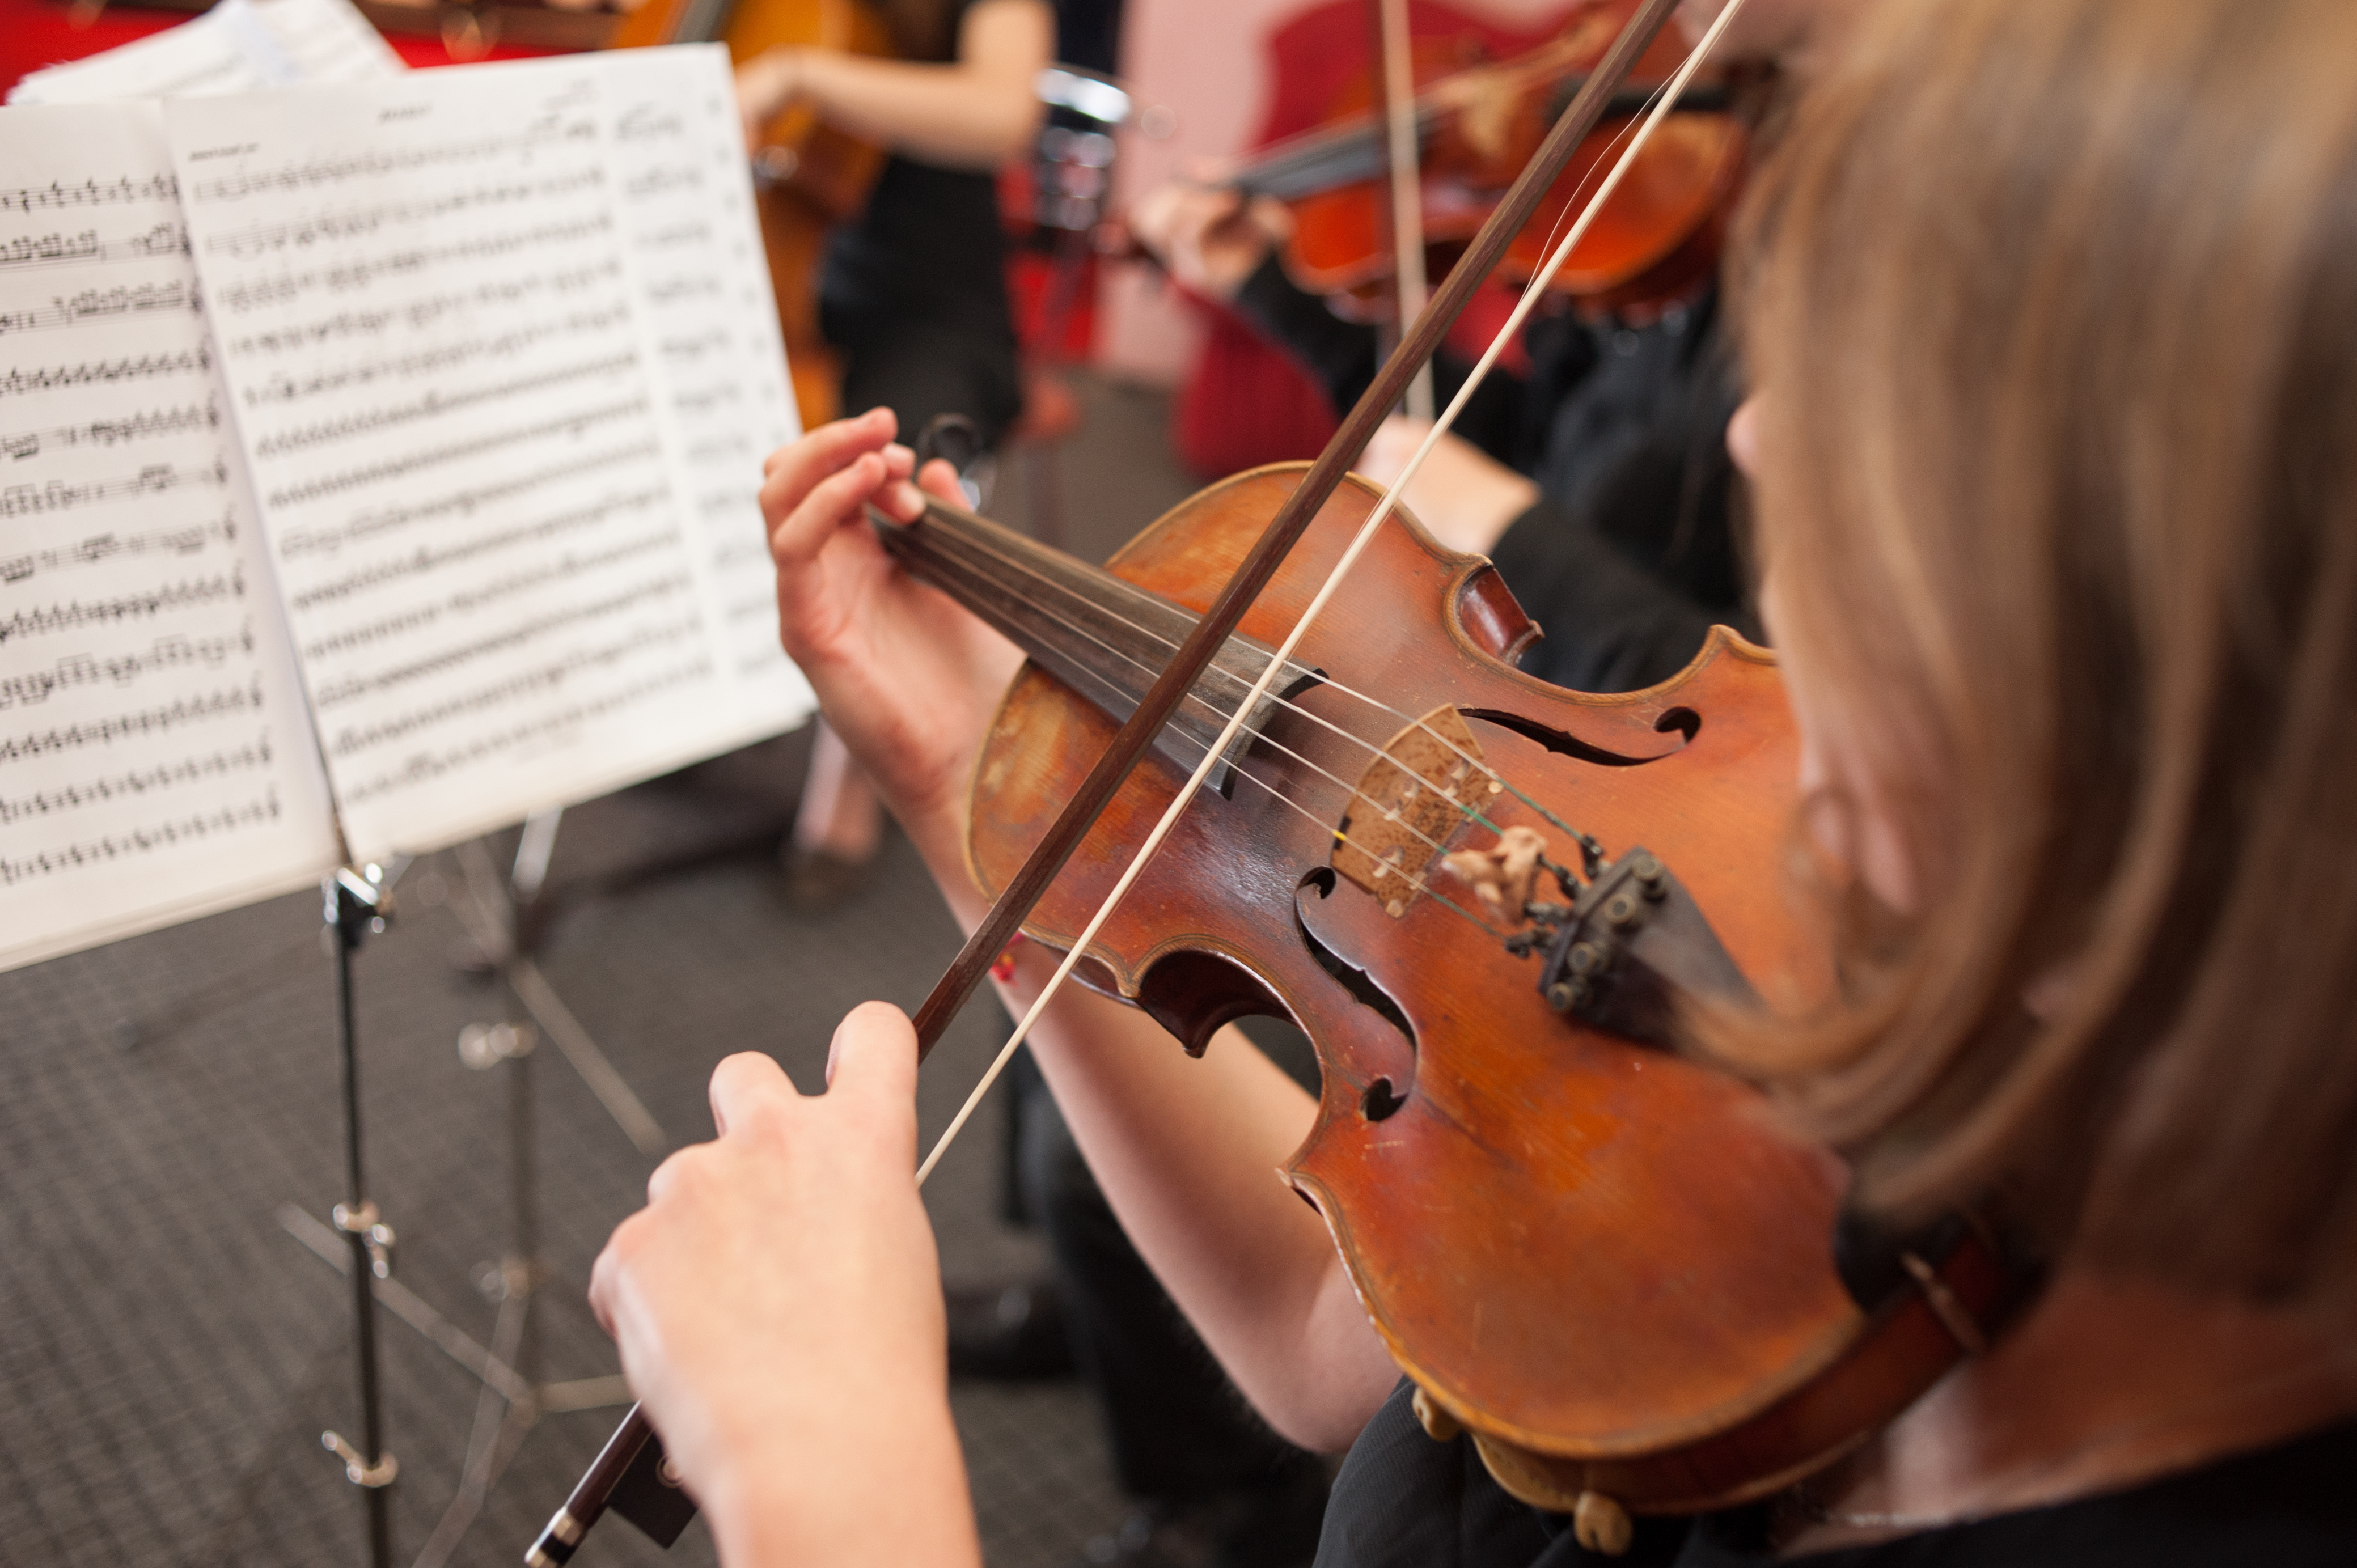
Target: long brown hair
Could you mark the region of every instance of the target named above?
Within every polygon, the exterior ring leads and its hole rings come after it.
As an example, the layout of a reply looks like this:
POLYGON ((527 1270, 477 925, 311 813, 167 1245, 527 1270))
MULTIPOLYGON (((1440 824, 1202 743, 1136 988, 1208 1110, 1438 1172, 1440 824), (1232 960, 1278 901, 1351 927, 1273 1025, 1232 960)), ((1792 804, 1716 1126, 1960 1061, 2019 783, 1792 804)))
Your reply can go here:
POLYGON ((2357 5, 2330 0, 1919 0, 1874 7, 1848 52, 1803 103, 1745 215, 1735 274, 1767 466, 1755 504, 1791 669, 1853 721, 1845 759, 1896 821, 1919 891, 1908 914, 1846 924, 1844 1001, 1830 1015, 1724 1044, 1858 1159, 1864 1196, 1903 1211, 1997 1198, 2078 1258, 2244 1294, 2347 1294, 2357 1274, 2357 5))

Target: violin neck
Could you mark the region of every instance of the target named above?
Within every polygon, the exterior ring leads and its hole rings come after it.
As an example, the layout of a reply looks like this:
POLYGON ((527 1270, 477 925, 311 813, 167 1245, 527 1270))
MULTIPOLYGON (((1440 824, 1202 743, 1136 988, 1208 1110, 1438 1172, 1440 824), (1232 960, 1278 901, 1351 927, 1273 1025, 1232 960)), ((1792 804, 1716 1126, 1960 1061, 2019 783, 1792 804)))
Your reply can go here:
MULTIPOLYGON (((1011 639, 1038 665, 1118 722, 1126 719, 1200 618, 1182 606, 954 505, 929 497, 926 510, 913 523, 900 524, 871 508, 868 519, 887 549, 910 574, 942 590, 1011 639)), ((1232 635, 1155 741, 1155 748, 1180 768, 1191 771, 1215 743, 1227 720, 1274 657, 1274 649, 1240 633, 1232 635)), ((1317 681, 1316 671, 1293 664, 1263 699, 1206 779, 1206 786, 1225 795, 1231 789, 1233 767, 1279 702, 1317 681)))
MULTIPOLYGON (((1244 194, 1293 201, 1343 186, 1383 177, 1389 166, 1384 131, 1372 113, 1361 113, 1276 145, 1228 176, 1221 184, 1244 194)), ((1724 87, 1689 87, 1674 113, 1727 113, 1732 99, 1724 87)), ((1631 117, 1650 110, 1656 88, 1625 88, 1608 101, 1608 117, 1631 117)), ((1439 124, 1456 111, 1421 101, 1414 109, 1419 151, 1429 145, 1439 124)), ((1549 121, 1559 115, 1587 80, 1583 73, 1557 82, 1547 101, 1545 114, 1549 121)))

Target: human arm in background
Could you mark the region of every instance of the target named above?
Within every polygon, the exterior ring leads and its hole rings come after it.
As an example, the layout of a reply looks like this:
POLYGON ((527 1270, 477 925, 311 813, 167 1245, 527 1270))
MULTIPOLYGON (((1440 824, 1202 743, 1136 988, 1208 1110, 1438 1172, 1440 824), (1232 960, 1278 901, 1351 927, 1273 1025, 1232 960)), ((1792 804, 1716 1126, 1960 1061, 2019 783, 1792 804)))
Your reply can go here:
POLYGON ((749 145, 758 143, 765 127, 796 101, 807 103, 838 129, 938 166, 988 170, 1021 155, 1031 145, 1042 113, 1034 81, 1052 57, 1054 15, 1044 0, 977 0, 960 19, 954 59, 942 63, 887 59, 811 47, 770 49, 737 67, 737 88, 749 145))

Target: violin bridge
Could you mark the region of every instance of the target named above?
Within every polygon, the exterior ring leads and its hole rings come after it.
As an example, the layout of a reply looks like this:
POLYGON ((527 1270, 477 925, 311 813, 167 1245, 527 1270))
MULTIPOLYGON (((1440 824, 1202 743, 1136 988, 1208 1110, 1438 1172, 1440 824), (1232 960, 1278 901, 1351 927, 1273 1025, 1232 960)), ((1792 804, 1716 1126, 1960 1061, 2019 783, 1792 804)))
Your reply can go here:
POLYGON ((1470 812, 1487 811, 1488 797, 1502 788, 1483 764, 1481 749, 1462 715, 1453 706, 1442 705, 1394 734, 1365 768, 1337 829, 1330 864, 1337 874, 1383 901, 1390 916, 1400 918, 1426 882, 1427 869, 1470 812))

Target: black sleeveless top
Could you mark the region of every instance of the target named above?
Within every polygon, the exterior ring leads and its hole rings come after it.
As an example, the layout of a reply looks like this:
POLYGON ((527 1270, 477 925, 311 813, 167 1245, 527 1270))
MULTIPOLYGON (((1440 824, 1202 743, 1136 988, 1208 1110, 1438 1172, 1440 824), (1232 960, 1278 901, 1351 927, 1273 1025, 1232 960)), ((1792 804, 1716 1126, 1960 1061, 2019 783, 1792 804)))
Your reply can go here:
POLYGON ((1333 1487, 1315 1568, 1761 1568, 1779 1563, 1820 1568, 2326 1568, 2357 1565, 2357 1421, 2119 1492, 1921 1532, 1878 1544, 1779 1560, 1766 1543, 1764 1509, 1740 1509, 1695 1520, 1640 1520, 1631 1552, 1617 1560, 1588 1552, 1577 1544, 1568 1519, 1516 1502, 1488 1476, 1469 1437, 1438 1444, 1426 1437, 1410 1408, 1411 1386, 1404 1380, 1351 1450, 1333 1487))

